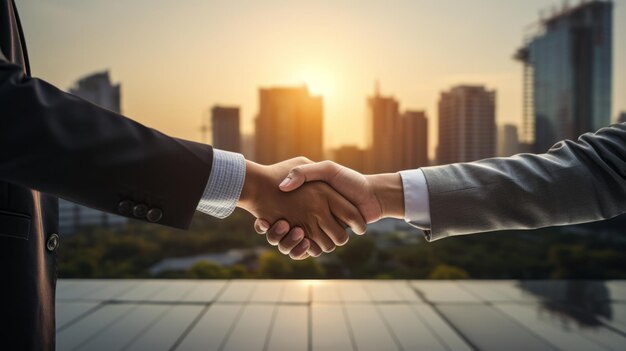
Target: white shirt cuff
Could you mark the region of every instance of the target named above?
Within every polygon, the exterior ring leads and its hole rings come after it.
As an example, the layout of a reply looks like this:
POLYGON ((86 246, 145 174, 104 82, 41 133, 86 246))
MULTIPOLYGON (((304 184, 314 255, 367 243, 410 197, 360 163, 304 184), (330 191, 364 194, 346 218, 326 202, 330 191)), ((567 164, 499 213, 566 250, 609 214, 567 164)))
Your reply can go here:
POLYGON ((405 212, 405 221, 411 225, 423 230, 429 230, 431 223, 429 203, 429 196, 428 189, 425 177, 421 169, 411 170, 401 171, 400 173, 403 185, 405 212))
POLYGON ((217 149, 213 149, 213 156, 212 169, 206 186, 202 196, 197 206, 197 210, 212 216, 219 218, 224 218, 230 215, 234 210, 241 194, 245 178, 246 169, 245 158, 240 154, 217 149))

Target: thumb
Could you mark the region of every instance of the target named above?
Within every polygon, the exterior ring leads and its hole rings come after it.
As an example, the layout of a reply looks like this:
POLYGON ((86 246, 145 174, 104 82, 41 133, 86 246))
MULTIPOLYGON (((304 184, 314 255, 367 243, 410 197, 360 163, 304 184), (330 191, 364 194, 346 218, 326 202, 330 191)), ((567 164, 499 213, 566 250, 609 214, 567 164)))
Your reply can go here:
POLYGON ((293 167, 284 180, 280 183, 279 187, 282 191, 289 192, 298 188, 306 182, 315 181, 328 181, 332 175, 332 169, 338 165, 330 161, 321 162, 293 167))

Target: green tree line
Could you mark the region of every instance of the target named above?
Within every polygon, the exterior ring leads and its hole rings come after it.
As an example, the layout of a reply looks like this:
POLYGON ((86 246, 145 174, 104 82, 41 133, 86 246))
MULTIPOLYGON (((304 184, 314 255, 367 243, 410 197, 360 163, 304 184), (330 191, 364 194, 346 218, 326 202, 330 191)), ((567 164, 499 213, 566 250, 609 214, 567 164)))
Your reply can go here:
POLYGON ((66 278, 154 278, 148 269, 163 259, 221 252, 229 249, 267 247, 267 251, 257 255, 254 250, 239 263, 229 267, 224 267, 214 262, 200 261, 185 271, 162 272, 157 278, 233 279, 240 278, 323 278, 466 279, 626 279, 626 231, 614 230, 608 235, 599 230, 597 234, 576 234, 560 228, 549 228, 533 231, 501 232, 449 238, 430 243, 419 241, 415 243, 393 245, 381 248, 376 238, 395 233, 379 233, 375 235, 352 236, 348 244, 321 258, 294 262, 266 243, 264 236, 253 233, 251 216, 239 211, 225 221, 203 216, 197 215, 189 232, 135 222, 122 229, 87 228, 73 235, 62 238, 59 253, 59 276, 66 278))

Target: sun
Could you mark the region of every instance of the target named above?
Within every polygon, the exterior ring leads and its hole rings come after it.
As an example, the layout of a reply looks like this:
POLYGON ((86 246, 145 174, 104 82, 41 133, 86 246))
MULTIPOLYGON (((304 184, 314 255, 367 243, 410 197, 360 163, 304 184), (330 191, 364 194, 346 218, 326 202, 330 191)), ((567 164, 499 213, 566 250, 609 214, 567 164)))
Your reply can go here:
POLYGON ((299 84, 304 84, 308 87, 310 92, 315 95, 321 95, 326 98, 335 94, 336 82, 333 75, 327 70, 320 68, 322 67, 308 66, 304 66, 294 70, 294 80, 299 84))

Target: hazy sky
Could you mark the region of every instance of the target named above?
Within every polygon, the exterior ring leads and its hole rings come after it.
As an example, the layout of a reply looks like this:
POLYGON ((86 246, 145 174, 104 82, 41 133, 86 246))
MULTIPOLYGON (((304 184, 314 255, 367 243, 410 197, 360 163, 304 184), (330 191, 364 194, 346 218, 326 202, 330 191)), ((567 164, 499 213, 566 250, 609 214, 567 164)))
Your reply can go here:
MULTIPOLYGON (((133 119, 177 137, 200 140, 199 125, 212 104, 241 105, 244 133, 253 132, 252 121, 258 109, 258 87, 308 83, 312 91, 324 96, 326 147, 344 144, 364 144, 366 97, 373 92, 375 80, 379 80, 383 94, 398 97, 402 109, 426 109, 431 124, 431 155, 436 133, 436 105, 439 92, 459 83, 485 84, 488 88, 497 90, 497 116, 499 124, 521 122, 522 66, 511 57, 521 44, 525 26, 537 20, 539 11, 563 3, 551 0, 501 0, 325 1, 235 0, 223 1, 189 0, 171 1, 149 0, 19 0, 18 4, 26 35, 34 75, 66 89, 78 78, 92 72, 109 69, 114 81, 122 83, 122 111, 133 119)), ((614 4, 614 47, 613 116, 626 108, 626 0, 616 0, 614 4)))

